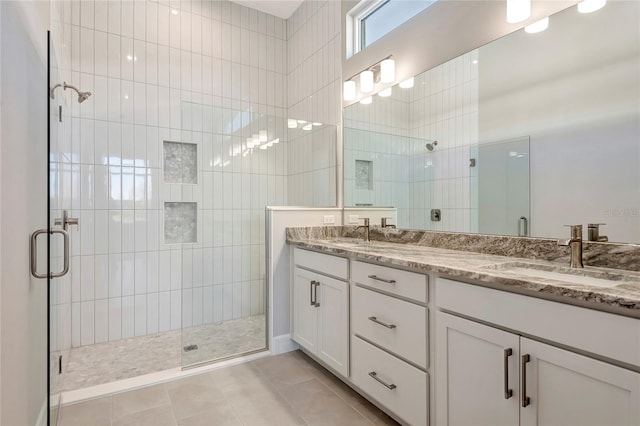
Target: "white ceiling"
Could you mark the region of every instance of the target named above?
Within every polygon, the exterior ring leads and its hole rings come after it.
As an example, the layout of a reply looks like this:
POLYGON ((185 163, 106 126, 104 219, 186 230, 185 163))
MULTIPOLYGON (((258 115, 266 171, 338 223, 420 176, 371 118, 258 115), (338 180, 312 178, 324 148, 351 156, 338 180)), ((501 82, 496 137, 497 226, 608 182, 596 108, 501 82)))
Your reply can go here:
POLYGON ((238 4, 270 14, 284 19, 288 19, 304 0, 230 0, 238 4))

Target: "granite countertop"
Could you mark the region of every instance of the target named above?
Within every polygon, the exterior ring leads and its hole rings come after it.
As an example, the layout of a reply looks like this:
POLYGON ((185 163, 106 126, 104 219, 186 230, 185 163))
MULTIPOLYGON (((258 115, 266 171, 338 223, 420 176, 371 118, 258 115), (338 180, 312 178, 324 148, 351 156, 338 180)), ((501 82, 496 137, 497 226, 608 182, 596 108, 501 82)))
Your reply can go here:
POLYGON ((287 235, 287 242, 299 247, 358 260, 379 263, 425 273, 434 273, 445 277, 537 297, 633 317, 640 318, 640 272, 609 268, 587 266, 583 269, 569 268, 567 264, 537 259, 532 259, 439 248, 407 243, 380 241, 365 242, 361 239, 340 236, 308 235, 289 229, 287 235), (583 276, 594 278, 604 286, 570 282, 547 276, 541 271, 552 271, 571 275, 574 280, 581 281, 583 276))

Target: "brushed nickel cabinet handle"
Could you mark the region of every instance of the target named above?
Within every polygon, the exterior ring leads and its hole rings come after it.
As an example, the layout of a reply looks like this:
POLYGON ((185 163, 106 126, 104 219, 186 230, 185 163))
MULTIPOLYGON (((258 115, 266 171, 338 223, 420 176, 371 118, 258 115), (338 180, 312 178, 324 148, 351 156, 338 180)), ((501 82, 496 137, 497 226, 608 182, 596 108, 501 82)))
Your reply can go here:
POLYGON ((311 281, 310 282, 310 304, 311 306, 315 306, 314 295, 314 286, 316 282, 317 281, 313 280, 311 281))
POLYGON ((317 300, 317 290, 320 285, 320 282, 316 281, 315 280, 314 286, 315 284, 314 293, 314 306, 319 308, 320 304, 317 300))
POLYGON ((527 393, 526 389, 527 383, 526 368, 526 364, 530 362, 530 354, 525 354, 527 355, 522 355, 521 360, 522 388, 521 392, 522 396, 522 400, 521 403, 522 407, 526 407, 530 405, 530 398, 525 394, 527 393))
POLYGON ((509 358, 513 353, 512 349, 510 348, 504 350, 503 360, 504 364, 504 399, 510 399, 513 395, 513 390, 509 388, 509 358))
POLYGON ((368 278, 378 281, 379 281, 391 284, 395 284, 396 282, 396 280, 391 279, 391 280, 378 277, 375 275, 368 275, 368 278))
POLYGON ((393 329, 397 328, 397 326, 393 324, 388 324, 381 321, 376 318, 378 317, 372 316, 371 316, 367 318, 369 319, 369 320, 375 323, 385 327, 389 329, 393 329))
POLYGON ((396 389, 398 387, 394 384, 388 384, 382 380, 378 377, 376 372, 374 371, 371 372, 367 374, 381 384, 387 388, 387 389, 392 390, 396 389))

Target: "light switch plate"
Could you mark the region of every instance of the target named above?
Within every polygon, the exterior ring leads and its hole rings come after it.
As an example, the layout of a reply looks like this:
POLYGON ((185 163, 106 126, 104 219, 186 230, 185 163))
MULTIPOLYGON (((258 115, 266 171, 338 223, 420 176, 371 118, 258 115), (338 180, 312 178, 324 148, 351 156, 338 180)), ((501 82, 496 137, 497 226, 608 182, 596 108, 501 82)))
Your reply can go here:
POLYGON ((359 222, 359 215, 349 215, 349 224, 358 224, 359 222))
POLYGON ((333 215, 324 215, 323 222, 325 224, 335 224, 335 216, 333 215))

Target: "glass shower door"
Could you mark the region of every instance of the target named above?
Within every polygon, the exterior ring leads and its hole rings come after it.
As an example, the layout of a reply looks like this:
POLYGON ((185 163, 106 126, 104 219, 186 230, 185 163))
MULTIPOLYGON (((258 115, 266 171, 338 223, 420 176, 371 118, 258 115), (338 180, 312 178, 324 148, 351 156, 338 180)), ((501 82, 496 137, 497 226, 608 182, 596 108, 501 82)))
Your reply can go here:
MULTIPOLYGON (((50 92, 48 98, 48 164, 49 168, 48 189, 48 211, 49 223, 48 244, 49 248, 48 271, 48 313, 49 399, 49 425, 57 425, 61 393, 64 389, 64 371, 69 359, 71 344, 71 273, 60 274, 68 268, 70 243, 69 230, 66 222, 70 219, 68 213, 71 209, 71 163, 69 150, 65 149, 65 140, 69 141, 70 135, 65 132, 70 126, 65 127, 64 122, 62 88, 50 92)), ((49 32, 48 67, 48 87, 52 88, 61 81, 51 34, 49 32)))

